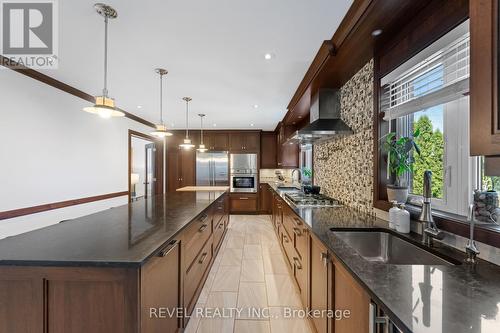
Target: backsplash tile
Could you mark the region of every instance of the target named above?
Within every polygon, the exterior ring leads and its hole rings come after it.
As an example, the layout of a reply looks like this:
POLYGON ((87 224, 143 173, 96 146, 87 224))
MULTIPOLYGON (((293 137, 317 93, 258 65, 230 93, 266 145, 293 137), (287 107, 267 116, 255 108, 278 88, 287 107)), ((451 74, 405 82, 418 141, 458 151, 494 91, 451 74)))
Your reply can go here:
POLYGON ((373 96, 373 60, 371 60, 341 88, 341 117, 354 131, 353 135, 337 138, 314 145, 314 161, 315 183, 322 187, 322 193, 340 200, 343 204, 366 213, 373 214, 373 96))

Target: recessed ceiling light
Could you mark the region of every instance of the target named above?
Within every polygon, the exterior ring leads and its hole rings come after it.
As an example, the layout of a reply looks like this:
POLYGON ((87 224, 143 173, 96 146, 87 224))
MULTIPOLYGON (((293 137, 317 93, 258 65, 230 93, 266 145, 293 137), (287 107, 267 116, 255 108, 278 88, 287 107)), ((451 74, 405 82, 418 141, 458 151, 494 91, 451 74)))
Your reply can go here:
POLYGON ((265 53, 264 55, 264 59, 266 60, 270 60, 276 57, 275 56, 273 53, 265 53))
POLYGON ((216 127, 218 125, 215 123, 214 122, 213 127, 216 127))
POLYGON ((142 109, 142 105, 138 105, 137 108, 138 109, 142 109))
POLYGON ((251 127, 255 127, 254 126, 253 122, 252 124, 250 124, 251 127))
POLYGON ((373 31, 372 30, 372 34, 371 32, 372 36, 373 36, 375 37, 380 35, 382 34, 382 30, 381 29, 377 29, 373 31))
POLYGON ((253 107, 254 108, 256 109, 260 107, 259 106, 258 104, 254 104, 253 107))

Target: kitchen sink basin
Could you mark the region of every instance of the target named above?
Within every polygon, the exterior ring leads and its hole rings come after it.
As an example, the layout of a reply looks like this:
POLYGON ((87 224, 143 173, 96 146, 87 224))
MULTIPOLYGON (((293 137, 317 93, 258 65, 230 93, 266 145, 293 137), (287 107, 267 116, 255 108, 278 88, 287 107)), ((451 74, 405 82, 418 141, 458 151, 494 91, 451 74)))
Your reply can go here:
POLYGON ((366 260, 376 262, 398 265, 451 265, 458 264, 458 261, 444 259, 418 246, 404 240, 399 237, 388 232, 378 231, 342 231, 332 230, 334 234, 354 250, 366 260))

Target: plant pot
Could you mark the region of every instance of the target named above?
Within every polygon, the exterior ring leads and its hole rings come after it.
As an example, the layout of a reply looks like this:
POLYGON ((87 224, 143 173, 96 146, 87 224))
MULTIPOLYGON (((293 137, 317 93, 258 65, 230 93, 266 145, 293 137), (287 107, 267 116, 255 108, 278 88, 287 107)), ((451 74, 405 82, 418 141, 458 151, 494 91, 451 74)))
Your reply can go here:
POLYGON ((399 203, 406 203, 406 202, 408 198, 408 187, 399 186, 391 185, 387 185, 387 190, 388 200, 389 202, 393 201, 397 201, 399 203))

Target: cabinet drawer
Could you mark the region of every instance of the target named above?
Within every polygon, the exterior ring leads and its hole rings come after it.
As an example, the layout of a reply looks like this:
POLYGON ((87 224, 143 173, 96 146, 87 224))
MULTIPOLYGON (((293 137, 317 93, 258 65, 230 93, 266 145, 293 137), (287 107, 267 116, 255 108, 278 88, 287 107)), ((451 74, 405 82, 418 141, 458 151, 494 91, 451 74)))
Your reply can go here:
POLYGON ((293 228, 294 232, 295 244, 295 248, 299 257, 301 260, 307 258, 308 254, 308 244, 309 232, 307 228, 305 227, 303 222, 297 217, 293 217, 292 220, 294 224, 293 228))
POLYGON ((212 242, 207 242, 198 255, 195 259, 192 266, 188 270, 186 273, 184 283, 184 303, 187 307, 189 314, 196 303, 197 290, 203 286, 203 278, 208 268, 212 258, 212 242))
POLYGON ((286 231, 283 230, 281 240, 282 238, 282 244, 286 254, 287 262, 288 263, 290 268, 293 269, 293 257, 295 256, 295 252, 293 246, 293 240, 287 235, 286 231))
POLYGON ((224 195, 216 201, 215 205, 213 207, 213 222, 214 226, 221 220, 225 213, 225 205, 227 198, 226 200, 226 195, 224 195))
POLYGON ((212 225, 211 217, 208 213, 204 213, 194 221, 191 224, 186 230, 184 236, 185 244, 185 266, 188 270, 194 259, 198 254, 200 250, 211 235, 212 225))
POLYGON ((227 225, 226 218, 222 218, 217 225, 216 227, 214 222, 213 238, 213 242, 214 252, 217 250, 221 242, 227 225))
POLYGON ((231 212, 256 212, 257 210, 257 197, 254 195, 246 195, 243 194, 239 195, 231 195, 231 212))
POLYGON ((308 307, 307 296, 307 268, 306 259, 301 260, 297 254, 292 258, 294 269, 294 276, 298 287, 299 287, 302 303, 304 307, 308 307))

